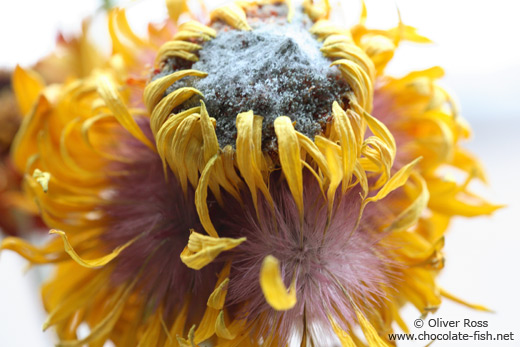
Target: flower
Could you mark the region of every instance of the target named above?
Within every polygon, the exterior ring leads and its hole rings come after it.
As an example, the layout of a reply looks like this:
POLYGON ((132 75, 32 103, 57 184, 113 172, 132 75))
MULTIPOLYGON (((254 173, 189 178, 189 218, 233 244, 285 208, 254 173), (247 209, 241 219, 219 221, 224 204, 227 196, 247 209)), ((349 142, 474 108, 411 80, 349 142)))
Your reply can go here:
MULTIPOLYGON (((22 194, 20 187, 22 179, 20 174, 14 169, 14 165, 9 157, 9 152, 12 147, 16 132, 20 126, 21 120, 20 109, 20 102, 23 102, 23 97, 16 99, 13 89, 20 89, 22 86, 15 84, 11 88, 11 72, 4 71, 0 71, 0 123, 2 126, 0 130, 0 234, 15 235, 22 236, 28 230, 41 226, 41 222, 37 216, 37 210, 35 205, 22 194)), ((14 75, 20 74, 20 70, 15 70, 14 75)))
MULTIPOLYGON (((208 26, 194 19, 178 24, 177 20, 186 7, 185 1, 167 1, 172 21, 161 27, 149 27, 150 39, 141 39, 130 31, 123 9, 109 13, 109 29, 113 43, 113 55, 82 76, 46 87, 32 99, 36 104, 18 134, 12 157, 18 169, 25 172, 26 192, 37 202, 43 220, 58 236, 41 249, 12 237, 3 241, 2 249, 13 249, 33 263, 57 263, 55 274, 42 288, 43 301, 49 316, 44 328, 54 326, 64 347, 113 341, 116 345, 170 345, 193 346, 208 340, 216 346, 309 344, 355 346, 362 340, 355 330, 359 326, 370 346, 385 346, 394 321, 406 331, 398 310, 409 301, 424 315, 437 309, 443 296, 463 302, 437 286, 435 278, 443 266, 443 236, 452 215, 488 214, 499 208, 467 192, 467 181, 484 176, 476 160, 458 146, 469 133, 448 94, 434 83, 441 70, 436 68, 393 79, 383 72, 401 40, 428 41, 403 23, 389 31, 366 29, 363 14, 358 25, 347 31, 327 20, 331 10, 327 1, 317 4, 307 0, 298 9, 289 1, 239 2, 211 11, 208 26), (463 184, 444 180, 440 168, 458 168, 468 176, 463 184), (79 338, 76 332, 82 322, 90 327, 89 335, 79 338)), ((20 81, 31 85, 31 73, 20 74, 20 81)))

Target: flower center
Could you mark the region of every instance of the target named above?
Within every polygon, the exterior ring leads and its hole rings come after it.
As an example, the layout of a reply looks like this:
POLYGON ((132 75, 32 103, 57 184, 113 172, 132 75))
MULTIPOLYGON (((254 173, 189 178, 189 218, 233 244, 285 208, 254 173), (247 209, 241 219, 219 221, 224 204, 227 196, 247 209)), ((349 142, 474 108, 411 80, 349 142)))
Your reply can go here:
MULTIPOLYGON (((253 31, 240 31, 227 28, 219 33, 216 38, 203 44, 203 48, 199 51, 199 61, 193 64, 191 68, 209 73, 205 78, 186 78, 173 85, 168 92, 184 87, 192 87, 201 91, 210 116, 217 120, 216 133, 221 147, 228 145, 234 146, 237 134, 235 123, 237 114, 251 110, 256 114, 263 117, 262 142, 264 151, 275 151, 277 147, 273 123, 276 118, 284 115, 290 117, 294 122, 296 130, 311 138, 323 132, 331 116, 331 106, 333 102, 347 103, 346 93, 349 88, 336 67, 330 67, 330 61, 322 55, 320 49, 321 45, 308 31, 301 20, 295 20, 293 25, 285 21, 258 22, 252 24, 253 31)), ((197 97, 185 103, 184 108, 201 105, 197 97)), ((174 62, 169 62, 161 74, 175 70, 174 62)))

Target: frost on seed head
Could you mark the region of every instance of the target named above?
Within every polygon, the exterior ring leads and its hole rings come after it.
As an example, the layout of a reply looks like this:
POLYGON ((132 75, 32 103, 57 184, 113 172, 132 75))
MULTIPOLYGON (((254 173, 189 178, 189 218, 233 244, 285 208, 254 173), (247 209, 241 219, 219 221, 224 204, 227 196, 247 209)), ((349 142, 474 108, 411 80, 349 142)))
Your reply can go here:
MULTIPOLYGON (((168 92, 187 86, 196 88, 203 93, 206 106, 210 115, 216 119, 217 123, 216 131, 220 146, 234 145, 236 137, 236 129, 235 122, 237 114, 251 110, 257 115, 264 117, 262 135, 263 150, 268 151, 276 150, 277 146, 273 123, 276 118, 283 115, 290 117, 294 122, 296 130, 311 138, 322 132, 331 115, 331 108, 334 101, 347 102, 345 94, 348 90, 347 84, 341 79, 339 71, 334 67, 330 67, 331 62, 323 56, 320 50, 320 45, 303 26, 301 22, 293 24, 274 22, 255 25, 252 31, 231 30, 219 33, 216 38, 205 43, 199 53, 199 60, 191 68, 209 73, 206 78, 186 78, 173 85, 168 92)), ((191 107, 200 105, 199 99, 194 98, 183 107, 191 107)), ((167 66, 162 74, 169 73, 176 68, 167 66)))

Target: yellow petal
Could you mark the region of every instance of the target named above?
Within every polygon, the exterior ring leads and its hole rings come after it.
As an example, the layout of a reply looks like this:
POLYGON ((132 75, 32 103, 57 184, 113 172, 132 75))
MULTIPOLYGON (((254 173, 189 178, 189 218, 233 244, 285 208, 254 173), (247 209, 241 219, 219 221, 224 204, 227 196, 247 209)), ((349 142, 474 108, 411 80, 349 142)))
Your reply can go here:
POLYGON ((227 287, 229 283, 229 278, 226 278, 212 293, 208 299, 207 306, 217 309, 222 309, 224 305, 225 299, 227 292, 227 287))
POLYGON ((199 270, 214 260, 221 252, 229 250, 239 245, 247 239, 245 238, 236 239, 228 238, 220 238, 203 235, 193 231, 191 231, 190 237, 187 245, 184 249, 180 256, 182 262, 192 269, 199 270))
POLYGON ((71 244, 68 239, 67 235, 63 231, 51 229, 49 233, 52 234, 58 234, 62 239, 64 243, 64 247, 66 252, 70 255, 70 257, 80 265, 89 268, 94 268, 101 267, 107 264, 114 259, 125 249, 134 243, 142 235, 139 235, 123 245, 116 248, 109 254, 99 258, 90 260, 86 260, 80 257, 73 248, 71 244))
POLYGON ((126 304, 138 277, 136 277, 136 280, 126 287, 122 286, 117 290, 113 298, 115 304, 99 323, 92 327, 88 336, 80 340, 65 341, 61 341, 56 346, 63 347, 80 347, 101 340, 111 333, 116 323, 123 312, 126 304))
POLYGON ((361 44, 363 48, 367 54, 372 60, 376 69, 378 75, 382 74, 386 66, 394 56, 394 52, 396 48, 395 44, 389 38, 382 35, 374 35, 367 38, 368 39, 361 44))
POLYGON ((343 192, 345 193, 347 189, 358 158, 356 138, 353 128, 345 111, 341 108, 337 102, 333 103, 332 111, 334 119, 334 125, 339 136, 342 152, 343 176, 343 192))
POLYGON ((318 166, 323 176, 329 178, 330 174, 326 159, 314 142, 303 134, 297 132, 296 134, 298 137, 300 146, 313 160, 318 166))
POLYGON ((290 190, 292 194, 301 217, 303 217, 303 186, 302 169, 300 149, 298 138, 295 131, 290 118, 285 116, 282 116, 275 119, 274 123, 275 131, 277 137, 280 162, 290 190))
POLYGON ((187 76, 206 77, 207 73, 201 71, 193 70, 182 70, 174 73, 157 79, 149 83, 144 90, 144 94, 143 98, 146 106, 149 112, 151 113, 153 109, 157 104, 163 97, 166 90, 173 84, 177 81, 187 76))
POLYGON ((394 219, 392 223, 386 230, 399 231, 404 230, 416 223, 419 218, 426 207, 428 203, 429 197, 429 192, 424 179, 417 173, 412 173, 410 177, 417 185, 418 194, 411 204, 394 219))
POLYGON ((490 312, 494 312, 492 310, 484 306, 476 304, 472 304, 465 301, 459 298, 448 292, 442 288, 440 288, 440 292, 441 296, 470 308, 477 310, 490 312))
POLYGON ((363 67, 352 61, 347 59, 341 59, 333 62, 331 66, 337 65, 342 74, 343 77, 352 89, 356 100, 367 112, 371 112, 373 99, 373 82, 367 72, 363 68, 363 67))
POLYGON ((237 334, 233 334, 227 327, 224 318, 224 312, 225 311, 221 310, 217 318, 215 325, 215 332, 217 336, 226 339, 231 340, 235 338, 237 334))
POLYGON ((150 117, 150 126, 152 131, 155 136, 161 127, 166 121, 174 108, 180 105, 193 96, 197 94, 202 96, 202 93, 196 89, 192 88, 184 87, 177 90, 169 94, 160 101, 154 108, 150 117))
POLYGON ((197 21, 191 20, 180 25, 178 29, 179 29, 179 33, 185 31, 183 32, 199 33, 203 34, 205 36, 212 38, 216 37, 217 33, 216 32, 213 28, 207 26, 197 21))
POLYGON ((329 315, 328 318, 335 333, 339 339, 342 347, 356 347, 356 345, 351 336, 342 329, 335 321, 332 316, 329 315))
POLYGON ((44 248, 36 247, 30 243, 21 239, 14 237, 5 237, 0 244, 0 250, 11 250, 17 252, 21 256, 30 262, 34 264, 44 264, 64 260, 70 259, 70 257, 64 253, 62 254, 58 254, 54 252, 49 251, 44 248))
POLYGON ((195 328, 197 326, 193 325, 190 330, 188 334, 188 339, 185 339, 179 336, 177 336, 177 340, 179 344, 180 347, 198 347, 194 340, 195 340, 195 333, 196 335, 195 328))
POLYGON ((33 108, 40 94, 45 86, 43 79, 35 72, 31 70, 25 70, 19 66, 16 66, 12 78, 13 89, 17 100, 18 106, 22 115, 23 116, 27 115, 33 108))
POLYGON ((389 344, 384 341, 379 335, 375 329, 372 325, 360 311, 356 307, 356 315, 360 324, 362 330, 365 336, 370 347, 390 347, 389 344))
POLYGON ((311 0, 304 0, 303 5, 305 14, 306 13, 314 22, 320 19, 324 19, 329 18, 331 8, 330 5, 329 0, 321 0, 321 4, 317 5, 311 0))
POLYGON ((106 105, 111 111, 120 124, 137 139, 139 140, 153 151, 156 152, 156 149, 154 145, 146 136, 142 131, 130 113, 128 109, 124 104, 119 94, 112 83, 106 75, 101 75, 98 80, 98 90, 106 105))
POLYGON ((256 161, 262 156, 257 153, 261 152, 261 148, 257 146, 255 126, 255 117, 252 111, 237 114, 236 123, 237 132, 236 147, 236 163, 239 170, 250 191, 255 208, 258 214, 258 208, 257 189, 259 189, 272 207, 273 205, 272 198, 262 175, 261 168, 263 165, 256 161))
POLYGON ((320 136, 315 136, 315 142, 320 151, 325 154, 326 159, 329 172, 329 185, 327 194, 328 202, 328 214, 332 213, 332 209, 337 188, 341 182, 343 177, 343 173, 342 168, 339 164, 341 163, 341 150, 340 146, 324 137, 320 136))
POLYGON ((228 5, 218 8, 212 12, 210 16, 212 21, 222 20, 229 25, 237 29, 247 31, 252 30, 248 23, 245 12, 243 9, 235 4, 228 5))
POLYGON ((42 328, 45 332, 49 327, 60 323, 75 314, 73 313, 84 307, 92 300, 92 293, 97 293, 105 287, 110 275, 110 271, 101 271, 91 276, 86 276, 85 281, 82 285, 77 286, 72 290, 67 295, 60 299, 59 303, 53 307, 45 321, 42 328))
POLYGON ((275 310, 282 311, 288 310, 294 307, 297 301, 296 294, 295 282, 292 283, 289 292, 287 291, 280 273, 280 265, 278 259, 273 256, 269 255, 264 258, 260 272, 260 284, 266 300, 275 310))
POLYGON ((396 146, 394 138, 386 126, 381 122, 366 112, 364 112, 363 115, 371 131, 378 137, 383 140, 383 141, 390 149, 394 157, 395 156, 396 150, 396 146))
POLYGON ((198 344, 208 339, 214 335, 215 331, 215 324, 218 316, 219 310, 214 309, 210 307, 207 307, 203 317, 197 329, 194 334, 194 342, 198 344))
POLYGON ((162 327, 161 323, 164 324, 162 318, 164 314, 162 306, 160 306, 151 317, 149 317, 146 323, 148 325, 143 333, 140 338, 138 347, 151 346, 158 346, 162 333, 162 327))
POLYGON ((211 171, 218 157, 216 154, 215 156, 208 161, 200 177, 198 185, 195 192, 195 201, 196 209, 200 219, 201 223, 208 234, 215 238, 218 238, 218 234, 213 224, 209 215, 209 210, 207 204, 207 194, 209 182, 211 171))
POLYGON ((189 42, 178 40, 172 40, 174 41, 169 41, 162 45, 156 55, 155 60, 155 64, 158 65, 169 58, 175 57, 194 62, 198 61, 198 56, 194 53, 191 52, 199 50, 203 47, 199 45, 189 42))
POLYGON ((201 109, 200 120, 202 133, 203 137, 204 147, 204 158, 207 163, 212 157, 218 153, 219 147, 218 141, 213 123, 211 121, 205 105, 201 99, 201 109))
POLYGON ((453 165, 458 168, 464 171, 469 173, 473 173, 475 177, 481 180, 486 184, 487 180, 484 170, 482 166, 476 157, 468 151, 462 148, 456 148, 455 151, 453 161, 453 165))
POLYGON ((437 212, 450 216, 457 215, 468 217, 491 214, 497 210, 504 207, 504 205, 496 205, 489 202, 480 197, 465 191, 461 191, 459 186, 458 186, 453 182, 444 182, 429 180, 428 185, 431 195, 428 207, 437 212), (454 187, 450 189, 445 189, 451 185, 454 187))
POLYGON ((182 13, 189 12, 189 9, 187 5, 187 1, 185 0, 166 0, 166 4, 168 11, 169 17, 176 23, 179 17, 182 13))
POLYGON ((376 195, 365 200, 365 205, 369 202, 379 201, 387 196, 391 192, 405 184, 412 172, 415 166, 422 158, 418 158, 403 167, 391 177, 385 185, 380 189, 376 195))
POLYGON ((328 20, 319 20, 310 28, 310 32, 317 37, 321 41, 331 36, 335 35, 342 36, 351 42, 350 37, 350 33, 349 31, 334 24, 328 20))
POLYGON ((44 95, 40 95, 36 103, 36 107, 34 107, 28 116, 24 118, 11 146, 11 156, 13 159, 17 169, 20 172, 25 172, 26 165, 32 156, 38 153, 37 142, 38 137, 48 120, 52 106, 49 101, 44 95))

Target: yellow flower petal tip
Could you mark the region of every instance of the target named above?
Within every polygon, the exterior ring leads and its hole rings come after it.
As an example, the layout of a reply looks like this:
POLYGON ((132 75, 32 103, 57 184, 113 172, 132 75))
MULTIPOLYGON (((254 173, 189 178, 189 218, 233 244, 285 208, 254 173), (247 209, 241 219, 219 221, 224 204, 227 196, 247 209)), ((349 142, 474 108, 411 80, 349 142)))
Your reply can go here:
POLYGON ((359 309, 356 309, 356 315, 364 335, 367 340, 369 347, 389 347, 389 344, 384 341, 373 326, 359 309))
POLYGON ((94 259, 88 260, 83 258, 77 254, 67 236, 65 232, 58 230, 53 229, 48 232, 51 234, 58 234, 62 238, 64 245, 65 252, 78 264, 84 267, 89 268, 96 268, 103 267, 117 257, 124 250, 136 241, 142 235, 139 235, 133 239, 121 246, 115 248, 112 252, 107 255, 94 259))
POLYGON ((17 65, 14 70, 12 78, 13 84, 13 88, 15 92, 19 108, 22 115, 24 116, 28 114, 34 106, 34 104, 45 86, 45 83, 39 74, 31 70, 26 70, 17 65))
POLYGON ((280 262, 273 256, 269 255, 264 258, 260 273, 260 284, 266 300, 275 310, 282 311, 288 310, 294 307, 297 301, 296 294, 295 282, 292 283, 288 292, 282 278, 280 270, 280 262))
POLYGON ((229 340, 232 340, 236 338, 236 334, 232 333, 228 328, 226 325, 224 315, 224 311, 221 310, 219 314, 215 323, 215 332, 218 337, 229 340))
POLYGON ((227 238, 219 238, 203 235, 196 232, 192 231, 187 245, 184 249, 180 256, 182 262, 191 269, 199 270, 213 261, 221 252, 229 250, 236 247, 246 240, 245 237, 237 239, 227 238))
POLYGON ((40 184, 42 188, 45 193, 48 191, 48 184, 51 176, 49 172, 44 172, 38 169, 35 169, 32 176, 36 181, 36 182, 40 184))
POLYGON ((454 295, 442 288, 440 288, 440 293, 442 297, 460 304, 475 310, 483 311, 491 313, 495 313, 495 311, 485 306, 478 304, 470 303, 454 295))

